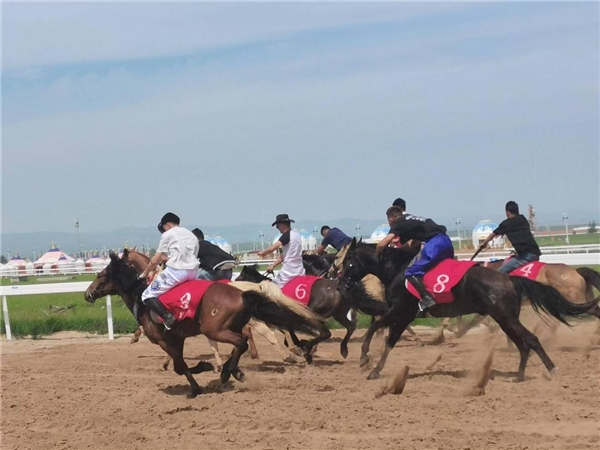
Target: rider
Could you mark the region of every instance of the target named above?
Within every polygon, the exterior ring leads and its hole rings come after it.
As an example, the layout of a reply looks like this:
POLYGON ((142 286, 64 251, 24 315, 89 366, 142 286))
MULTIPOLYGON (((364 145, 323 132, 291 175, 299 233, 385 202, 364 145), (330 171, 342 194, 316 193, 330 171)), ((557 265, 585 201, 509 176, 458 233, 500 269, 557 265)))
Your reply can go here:
POLYGON ((282 247, 282 254, 277 257, 274 263, 269 266, 267 272, 273 272, 274 268, 283 263, 282 268, 274 280, 276 284, 280 287, 284 286, 295 277, 305 275, 305 271, 302 258, 302 243, 300 234, 291 228, 291 223, 295 222, 289 218, 288 214, 278 214, 275 220, 272 224, 281 233, 281 237, 272 245, 264 251, 258 252, 258 256, 262 257, 273 252, 282 247))
POLYGON ((331 228, 327 225, 321 226, 321 234, 323 237, 321 244, 316 251, 318 255, 322 255, 329 244, 339 252, 345 245, 351 244, 349 243, 353 240, 343 232, 337 227, 331 228))
POLYGON ((204 234, 201 229, 196 228, 191 231, 197 237, 199 244, 199 249, 197 255, 200 265, 198 271, 198 279, 202 279, 211 281, 222 280, 231 280, 233 272, 233 268, 238 264, 234 257, 223 250, 218 246, 204 239, 204 234))
POLYGON ((533 261, 538 261, 541 254, 540 249, 532 234, 528 220, 523 215, 519 213, 519 208, 517 203, 513 201, 508 201, 505 207, 506 219, 491 233, 487 237, 479 246, 478 251, 483 250, 491 240, 498 236, 505 235, 513 246, 516 256, 506 260, 503 265, 499 268, 499 272, 505 273, 509 273, 526 264, 533 261))
POLYGON ((199 264, 197 257, 199 244, 197 238, 188 230, 179 226, 181 218, 170 212, 163 216, 158 225, 158 229, 162 234, 157 251, 143 272, 139 276, 140 280, 146 278, 162 260, 166 259, 166 268, 149 285, 142 294, 142 302, 163 319, 165 328, 170 329, 177 319, 160 302, 159 297, 173 288, 182 283, 196 279, 199 264))
POLYGON ((412 240, 420 241, 424 243, 420 252, 415 258, 405 272, 406 279, 414 286, 421 296, 420 309, 424 311, 436 304, 434 298, 426 289, 423 282, 423 277, 427 271, 443 260, 455 257, 451 240, 446 234, 446 227, 437 224, 431 219, 408 214, 399 206, 391 206, 386 213, 390 227, 390 233, 376 246, 376 253, 379 254, 391 243, 395 236, 400 236, 402 244, 412 240))

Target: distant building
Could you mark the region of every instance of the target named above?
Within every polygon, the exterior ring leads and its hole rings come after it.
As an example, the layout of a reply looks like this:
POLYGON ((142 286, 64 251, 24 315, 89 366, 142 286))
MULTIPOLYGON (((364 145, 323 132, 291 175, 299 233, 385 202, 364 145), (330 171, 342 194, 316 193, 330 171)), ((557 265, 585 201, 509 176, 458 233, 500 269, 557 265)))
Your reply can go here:
POLYGON ((368 242, 373 243, 378 243, 382 240, 389 234, 390 226, 386 224, 383 224, 379 226, 372 232, 368 242))
MULTIPOLYGON (((316 250, 317 246, 317 240, 313 234, 309 232, 302 228, 299 232, 301 237, 302 243, 302 251, 316 250)), ((278 233, 275 237, 272 242, 273 244, 278 241, 282 234, 278 233)))
POLYGON ((215 236, 213 237, 205 237, 205 240, 219 247, 224 251, 230 254, 232 253, 232 246, 227 240, 220 236, 215 236))
MULTIPOLYGON (((476 248, 486 239, 488 235, 494 231, 498 226, 498 224, 489 220, 482 220, 473 228, 472 239, 473 247, 476 248)), ((489 244, 490 247, 495 248, 503 248, 505 244, 505 240, 503 236, 498 236, 492 240, 489 244)))

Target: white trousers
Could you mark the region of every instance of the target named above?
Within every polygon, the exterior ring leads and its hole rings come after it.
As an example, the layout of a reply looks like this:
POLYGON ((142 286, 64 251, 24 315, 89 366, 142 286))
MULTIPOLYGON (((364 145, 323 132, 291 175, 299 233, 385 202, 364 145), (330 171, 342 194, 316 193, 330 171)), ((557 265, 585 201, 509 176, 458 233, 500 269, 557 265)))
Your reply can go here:
POLYGON ((283 270, 280 271, 274 279, 274 282, 281 288, 283 288, 288 282, 297 277, 307 275, 303 267, 299 273, 290 273, 283 270))
POLYGON ((197 275, 197 270, 195 269, 187 270, 189 269, 174 269, 167 266, 151 283, 144 291, 142 294, 142 301, 152 297, 158 298, 162 295, 178 285, 188 281, 195 280, 197 275))

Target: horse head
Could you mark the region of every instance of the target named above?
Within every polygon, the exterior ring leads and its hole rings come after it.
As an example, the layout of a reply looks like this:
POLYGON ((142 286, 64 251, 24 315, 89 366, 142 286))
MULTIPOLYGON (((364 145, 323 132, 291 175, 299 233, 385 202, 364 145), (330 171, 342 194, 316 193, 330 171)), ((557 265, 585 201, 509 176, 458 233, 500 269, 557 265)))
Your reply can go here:
POLYGON ((249 266, 243 266, 241 272, 236 279, 236 281, 248 281, 258 283, 265 280, 268 280, 269 278, 261 274, 258 270, 258 265, 254 264, 249 266))
POLYGON ((341 273, 338 285, 338 289, 344 288, 348 288, 360 282, 368 273, 367 269, 361 261, 357 251, 358 246, 360 243, 354 237, 352 241, 348 246, 342 261, 341 262, 341 273))
POLYGON ((86 291, 84 295, 86 301, 93 303, 99 298, 109 295, 117 295, 131 290, 140 285, 141 281, 137 279, 137 275, 135 270, 129 262, 129 251, 125 250, 121 259, 113 252, 110 253, 110 264, 100 272, 86 291))

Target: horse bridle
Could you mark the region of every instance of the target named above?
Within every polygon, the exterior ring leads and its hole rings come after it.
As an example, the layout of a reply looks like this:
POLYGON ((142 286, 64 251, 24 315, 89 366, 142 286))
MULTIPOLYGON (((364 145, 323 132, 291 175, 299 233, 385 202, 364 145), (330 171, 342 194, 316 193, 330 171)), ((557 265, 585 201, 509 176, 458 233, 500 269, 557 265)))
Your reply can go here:
MULTIPOLYGON (((352 277, 343 275, 343 268, 342 270, 342 274, 339 279, 339 280, 347 290, 353 287, 361 281, 360 279, 356 280, 353 280, 352 277)), ((353 260, 356 260, 359 266, 364 269, 367 270, 367 269, 362 260, 353 257, 348 266, 349 266, 350 269, 353 265, 353 260)))

